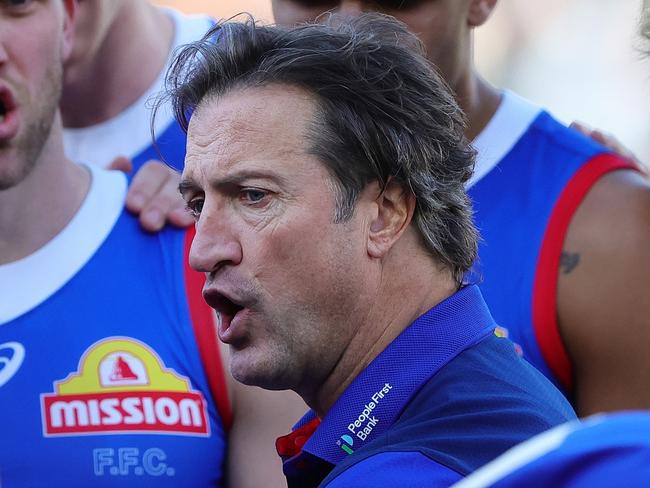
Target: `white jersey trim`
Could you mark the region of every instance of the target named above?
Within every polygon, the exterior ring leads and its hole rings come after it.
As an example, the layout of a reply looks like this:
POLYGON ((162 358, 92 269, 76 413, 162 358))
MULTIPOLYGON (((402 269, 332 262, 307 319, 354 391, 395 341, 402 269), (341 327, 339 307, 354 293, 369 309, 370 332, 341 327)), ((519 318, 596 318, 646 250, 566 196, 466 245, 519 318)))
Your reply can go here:
POLYGON ((0 266, 0 325, 8 322, 35 308, 54 294, 79 272, 106 240, 123 210, 127 187, 127 181, 125 175, 119 172, 90 168, 91 176, 90 188, 80 209, 62 231, 44 246, 32 254, 20 260, 0 266))
POLYGON ((466 185, 467 189, 471 188, 494 168, 510 151, 519 140, 541 112, 541 108, 509 91, 503 91, 502 99, 496 112, 487 125, 475 139, 472 144, 477 151, 477 158, 474 173, 466 185))
MULTIPOLYGON (((164 11, 172 18, 175 28, 175 37, 165 66, 153 84, 136 102, 116 116, 102 123, 83 128, 68 128, 64 130, 64 141, 67 156, 75 162, 106 168, 116 156, 122 155, 133 158, 152 144, 151 125, 152 102, 164 89, 165 76, 173 58, 176 49, 199 39, 209 30, 214 21, 209 17, 194 15, 184 15, 174 10, 165 8, 164 11)), ((171 106, 167 104, 158 111, 154 126, 155 134, 160 134, 174 122, 171 106)))

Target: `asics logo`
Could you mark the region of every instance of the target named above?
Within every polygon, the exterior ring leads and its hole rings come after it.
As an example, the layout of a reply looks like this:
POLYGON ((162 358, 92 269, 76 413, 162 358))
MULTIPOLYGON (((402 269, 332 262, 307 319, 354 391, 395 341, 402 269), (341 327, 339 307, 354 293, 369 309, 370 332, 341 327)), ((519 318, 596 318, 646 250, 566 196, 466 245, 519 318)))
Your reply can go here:
POLYGON ((0 345, 0 388, 9 381, 19 369, 25 357, 25 349, 23 345, 17 342, 7 342, 0 345))

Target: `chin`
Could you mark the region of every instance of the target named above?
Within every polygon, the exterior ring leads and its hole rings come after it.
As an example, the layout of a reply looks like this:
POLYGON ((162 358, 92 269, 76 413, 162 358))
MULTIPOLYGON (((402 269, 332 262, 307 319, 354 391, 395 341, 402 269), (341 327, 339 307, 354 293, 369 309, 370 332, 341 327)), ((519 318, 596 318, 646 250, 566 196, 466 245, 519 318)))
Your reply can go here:
POLYGON ((282 366, 278 361, 267 357, 263 357, 246 351, 231 352, 230 363, 231 373, 234 379, 241 383, 251 386, 256 386, 270 390, 282 390, 291 389, 291 380, 283 373, 288 369, 282 366))

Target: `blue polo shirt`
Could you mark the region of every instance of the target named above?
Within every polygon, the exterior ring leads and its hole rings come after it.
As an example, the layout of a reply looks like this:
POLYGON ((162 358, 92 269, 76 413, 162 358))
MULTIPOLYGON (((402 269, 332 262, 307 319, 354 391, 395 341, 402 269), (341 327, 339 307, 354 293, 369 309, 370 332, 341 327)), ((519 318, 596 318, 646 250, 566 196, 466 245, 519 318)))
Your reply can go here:
POLYGON ((420 317, 406 329, 353 381, 321 421, 311 411, 295 426, 292 433, 277 440, 278 451, 283 458, 284 471, 290 487, 383 487, 395 483, 399 486, 420 487, 447 486, 496 457, 514 445, 575 416, 562 394, 536 370, 517 355, 511 342, 494 335, 495 324, 477 286, 467 286, 420 317))

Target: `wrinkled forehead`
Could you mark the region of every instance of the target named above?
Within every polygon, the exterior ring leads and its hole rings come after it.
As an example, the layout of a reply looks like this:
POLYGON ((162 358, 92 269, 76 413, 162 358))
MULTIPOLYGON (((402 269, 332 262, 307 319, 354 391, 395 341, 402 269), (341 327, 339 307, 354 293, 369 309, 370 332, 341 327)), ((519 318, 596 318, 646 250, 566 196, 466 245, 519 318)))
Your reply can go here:
POLYGON ((193 177, 194 172, 207 165, 217 171, 226 171, 243 162, 260 165, 267 161, 276 161, 287 160, 297 155, 305 155, 308 150, 307 132, 313 119, 316 103, 313 97, 303 90, 291 86, 281 85, 270 85, 252 88, 236 89, 219 96, 210 95, 204 98, 195 109, 189 124, 186 162, 184 176, 193 177))

